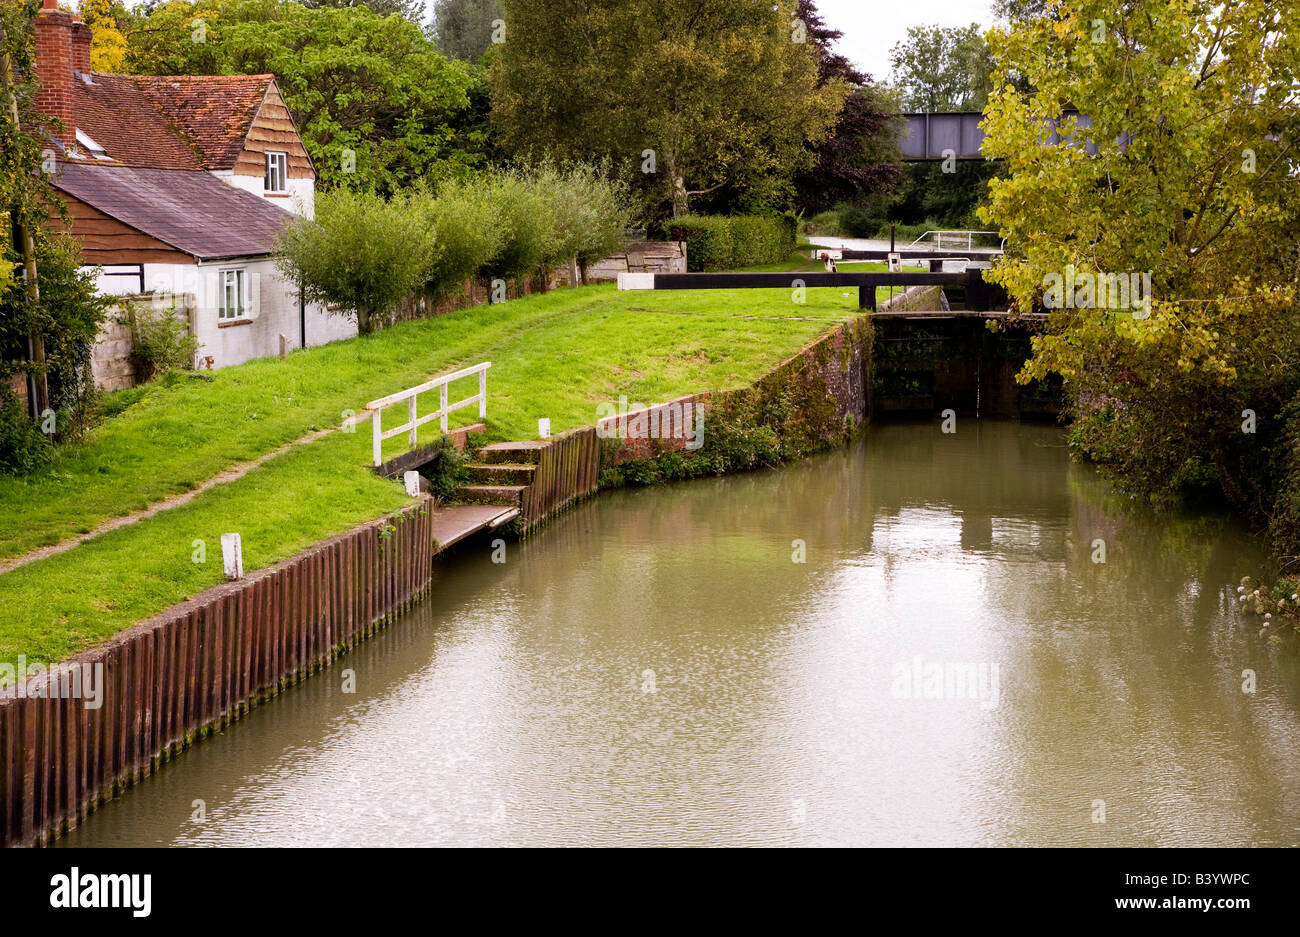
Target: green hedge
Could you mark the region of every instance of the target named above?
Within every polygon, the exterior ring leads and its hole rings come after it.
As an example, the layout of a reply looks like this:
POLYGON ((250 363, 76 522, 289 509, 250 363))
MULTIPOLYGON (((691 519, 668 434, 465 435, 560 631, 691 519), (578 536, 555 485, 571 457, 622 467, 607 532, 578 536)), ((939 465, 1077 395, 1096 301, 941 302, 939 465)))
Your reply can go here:
POLYGON ((728 270, 733 268, 779 263, 787 259, 797 248, 797 219, 792 215, 770 216, 683 216, 667 223, 666 232, 669 240, 686 241, 688 269, 693 272, 728 270))

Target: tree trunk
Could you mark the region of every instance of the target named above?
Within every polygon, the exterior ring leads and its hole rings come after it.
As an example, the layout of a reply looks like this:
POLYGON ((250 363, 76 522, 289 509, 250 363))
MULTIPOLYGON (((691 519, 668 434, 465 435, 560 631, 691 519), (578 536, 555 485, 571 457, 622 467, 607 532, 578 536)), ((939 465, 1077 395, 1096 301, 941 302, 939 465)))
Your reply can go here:
MULTIPOLYGON (((30 404, 38 421, 49 407, 49 392, 43 336, 36 331, 29 336, 30 359, 33 366, 32 381, 35 394, 30 404)), ((40 298, 34 240, 25 220, 25 206, 20 205, 16 227, 21 246, 28 298, 32 304, 38 303, 40 298)), ((17 100, 10 83, 11 65, 10 54, 2 49, 7 37, 4 30, 0 26, 0 87, 3 87, 14 132, 19 133, 21 129, 17 100)))

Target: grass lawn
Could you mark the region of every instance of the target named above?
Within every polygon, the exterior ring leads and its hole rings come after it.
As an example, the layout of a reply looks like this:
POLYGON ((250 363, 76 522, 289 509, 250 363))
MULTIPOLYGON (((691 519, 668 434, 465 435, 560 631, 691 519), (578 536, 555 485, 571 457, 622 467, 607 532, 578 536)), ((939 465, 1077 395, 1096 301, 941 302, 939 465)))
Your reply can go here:
MULTIPOLYGON (((287 360, 268 359, 111 395, 109 407, 119 409, 82 445, 65 451, 52 471, 36 479, 0 479, 0 556, 12 556, 90 528, 98 522, 197 486, 217 473, 320 428, 338 425, 344 412, 457 367, 489 360, 488 436, 498 440, 535 438, 538 417, 550 417, 554 432, 594 422, 599 404, 626 395, 633 402, 657 403, 694 391, 736 387, 750 382, 856 312, 856 298, 835 290, 809 290, 807 304, 794 306, 788 291, 622 293, 604 286, 561 291, 397 326, 371 337, 293 353, 287 360)), ((21 654, 44 662, 62 659, 221 581, 219 534, 236 530, 243 536, 246 570, 259 569, 407 502, 401 487, 369 471, 370 430, 365 424, 354 433, 336 433, 278 456, 240 479, 201 494, 188 504, 94 539, 71 550, 0 576, 0 661, 21 654), (207 542, 207 563, 192 562, 196 538, 207 542)), ((476 376, 452 387, 453 401, 477 391, 476 376)), ((476 421, 476 407, 454 414, 454 426, 476 421)), ((400 437, 385 444, 386 458, 405 450, 400 437)), ((421 439, 437 434, 431 423, 421 439)))

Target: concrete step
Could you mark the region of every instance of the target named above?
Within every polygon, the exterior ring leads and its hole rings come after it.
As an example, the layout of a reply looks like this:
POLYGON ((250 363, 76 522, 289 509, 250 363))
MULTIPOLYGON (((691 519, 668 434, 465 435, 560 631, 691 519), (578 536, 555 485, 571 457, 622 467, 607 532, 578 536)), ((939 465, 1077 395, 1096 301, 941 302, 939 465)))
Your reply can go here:
POLYGON ((476 504, 486 504, 507 506, 522 509, 522 494, 526 491, 528 486, 522 485, 464 485, 457 489, 457 496, 460 501, 476 504))
POLYGON ((469 478, 472 484, 494 485, 531 485, 537 466, 528 464, 499 463, 501 464, 471 464, 466 467, 470 474, 469 478))
POLYGON ((488 445, 479 450, 479 457, 484 464, 524 464, 535 465, 539 462, 541 452, 551 444, 549 441, 525 441, 523 442, 507 442, 488 445))

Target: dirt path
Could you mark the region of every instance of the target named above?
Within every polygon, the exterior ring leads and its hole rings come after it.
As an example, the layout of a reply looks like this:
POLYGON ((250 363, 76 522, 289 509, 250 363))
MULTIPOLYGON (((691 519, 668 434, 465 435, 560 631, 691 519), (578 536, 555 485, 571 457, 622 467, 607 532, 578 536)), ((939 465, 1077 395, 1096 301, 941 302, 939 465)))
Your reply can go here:
POLYGON ((337 431, 338 427, 330 427, 307 435, 269 452, 251 461, 234 466, 214 476, 190 491, 161 500, 143 510, 104 521, 88 532, 18 556, 0 560, 0 575, 69 550, 106 533, 133 524, 188 503, 198 496, 216 487, 239 479, 266 462, 298 446, 309 444, 337 431))

